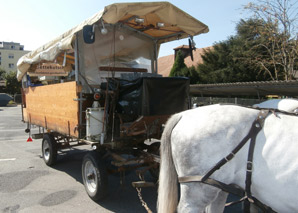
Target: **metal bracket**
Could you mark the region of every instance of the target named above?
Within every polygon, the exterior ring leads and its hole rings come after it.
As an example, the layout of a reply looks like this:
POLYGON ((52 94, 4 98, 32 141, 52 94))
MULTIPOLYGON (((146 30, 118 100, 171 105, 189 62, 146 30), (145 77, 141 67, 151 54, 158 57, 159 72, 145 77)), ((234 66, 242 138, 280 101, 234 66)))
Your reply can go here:
POLYGON ((256 120, 259 122, 261 129, 263 126, 264 122, 270 111, 268 110, 264 110, 264 109, 260 111, 256 120))
POLYGON ((40 134, 32 134, 32 138, 35 139, 42 139, 44 135, 43 133, 38 133, 40 134))
POLYGON ((75 98, 72 100, 77 101, 84 101, 88 99, 83 98, 75 98))

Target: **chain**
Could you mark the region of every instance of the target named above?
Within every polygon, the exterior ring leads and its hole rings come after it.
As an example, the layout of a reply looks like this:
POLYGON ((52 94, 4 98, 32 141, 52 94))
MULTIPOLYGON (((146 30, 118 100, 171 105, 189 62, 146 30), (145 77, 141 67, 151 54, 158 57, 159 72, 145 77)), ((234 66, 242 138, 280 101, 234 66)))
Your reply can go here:
POLYGON ((143 199, 141 193, 141 188, 137 188, 136 186, 136 188, 138 195, 139 198, 141 202, 143 207, 147 210, 148 213, 152 213, 152 212, 145 201, 143 199))
MULTIPOLYGON (((135 187, 138 194, 139 199, 143 207, 145 208, 148 213, 152 213, 152 212, 145 201, 143 200, 141 192, 141 188, 135 187)), ((140 173, 139 172, 139 176, 140 180, 142 180, 143 182, 144 179, 143 175, 140 173)))

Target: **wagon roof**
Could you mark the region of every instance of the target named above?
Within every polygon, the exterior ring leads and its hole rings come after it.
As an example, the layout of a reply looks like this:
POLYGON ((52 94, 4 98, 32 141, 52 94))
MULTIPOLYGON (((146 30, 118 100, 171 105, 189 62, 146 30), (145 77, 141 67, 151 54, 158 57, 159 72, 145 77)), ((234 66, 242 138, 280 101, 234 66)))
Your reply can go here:
POLYGON ((18 80, 21 80, 23 75, 27 72, 31 65, 45 61, 52 61, 63 54, 66 51, 73 51, 74 45, 73 45, 77 32, 81 31, 85 25, 97 24, 102 19, 105 24, 121 24, 131 29, 139 32, 151 38, 156 40, 158 44, 159 44, 187 37, 189 35, 194 36, 203 33, 207 33, 209 30, 207 26, 193 17, 168 2, 141 2, 137 3, 117 3, 107 6, 101 11, 97 13, 90 18, 56 38, 37 49, 23 56, 18 62, 18 72, 17 76, 18 80), (139 25, 136 21, 136 18, 144 19, 144 23, 139 25), (163 23, 164 27, 159 27, 156 23, 163 23))

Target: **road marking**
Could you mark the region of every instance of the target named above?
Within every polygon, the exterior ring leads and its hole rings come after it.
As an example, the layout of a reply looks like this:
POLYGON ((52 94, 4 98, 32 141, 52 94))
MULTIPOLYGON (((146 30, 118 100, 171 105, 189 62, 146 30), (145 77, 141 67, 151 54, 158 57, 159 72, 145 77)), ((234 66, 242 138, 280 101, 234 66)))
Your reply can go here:
POLYGON ((29 137, 23 138, 25 137, 17 139, 8 138, 10 139, 6 138, 0 138, 0 144, 4 142, 12 142, 10 143, 15 142, 26 142, 28 138, 29 137))
POLYGON ((15 128, 7 129, 10 127, 1 127, 0 131, 3 132, 8 132, 15 131, 13 132, 18 131, 23 131, 24 133, 25 128, 15 128))
POLYGON ((13 161, 17 159, 15 158, 10 158, 8 159, 0 159, 0 163, 2 161, 13 161))

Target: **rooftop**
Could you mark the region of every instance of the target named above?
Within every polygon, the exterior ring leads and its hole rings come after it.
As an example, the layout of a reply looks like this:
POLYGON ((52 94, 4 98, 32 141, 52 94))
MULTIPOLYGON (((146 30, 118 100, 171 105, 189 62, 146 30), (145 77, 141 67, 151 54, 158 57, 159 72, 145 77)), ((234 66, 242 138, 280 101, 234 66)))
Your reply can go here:
MULTIPOLYGON (((174 54, 166 56, 164 56, 159 58, 158 61, 158 74, 160 74, 164 77, 168 77, 170 73, 172 67, 174 63, 174 54)), ((203 48, 198 48, 195 50, 193 50, 193 55, 194 61, 192 61, 190 56, 187 56, 184 60, 185 63, 187 67, 196 66, 202 63, 202 56, 204 53, 204 51, 207 51, 211 49, 213 47, 207 47, 203 48)), ((174 50, 183 49, 188 49, 189 46, 187 45, 181 45, 181 46, 174 48, 174 50)))
POLYGON ((15 50, 22 50, 23 52, 24 48, 24 45, 22 45, 19 43, 14 42, 10 42, 0 41, 0 49, 15 50))
POLYGON ((194 96, 248 96, 246 95, 255 96, 277 95, 288 96, 298 96, 298 81, 294 80, 290 81, 270 81, 248 82, 227 83, 209 84, 202 84, 190 85, 190 93, 194 96))

